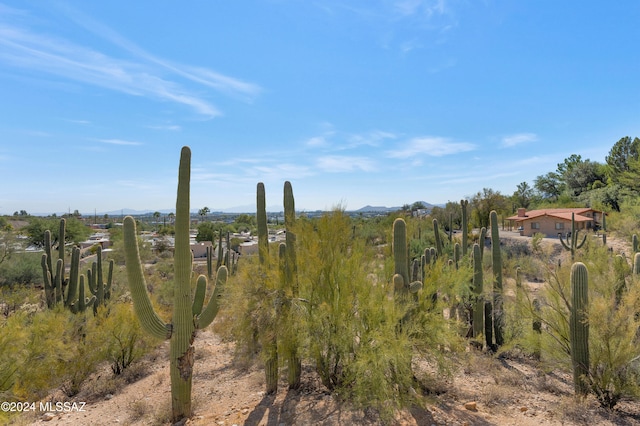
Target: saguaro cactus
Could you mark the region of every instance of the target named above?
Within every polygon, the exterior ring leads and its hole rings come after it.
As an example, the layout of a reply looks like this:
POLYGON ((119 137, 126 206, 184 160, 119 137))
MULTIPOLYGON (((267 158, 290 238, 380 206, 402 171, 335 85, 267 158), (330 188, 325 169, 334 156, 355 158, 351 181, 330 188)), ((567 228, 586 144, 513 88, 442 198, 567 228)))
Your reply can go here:
POLYGON ((192 375, 194 359, 194 349, 192 345, 197 330, 207 327, 214 320, 219 308, 218 300, 227 278, 227 269, 223 266, 218 270, 216 288, 206 307, 202 310, 207 279, 204 275, 200 275, 197 280, 195 295, 192 302, 191 282, 192 266, 192 256, 189 243, 189 227, 190 223, 189 202, 190 167, 191 153, 189 147, 182 147, 180 160, 176 208, 175 233, 175 278, 173 315, 171 323, 165 323, 154 310, 147 292, 139 255, 135 221, 132 217, 128 216, 124 219, 124 236, 125 258, 128 281, 134 305, 134 310, 145 330, 150 334, 160 339, 170 339, 170 367, 172 406, 172 421, 176 422, 191 415, 191 401, 192 375))
POLYGON ((573 371, 574 387, 576 394, 582 395, 586 395, 588 391, 589 359, 589 334, 588 311, 588 272, 586 267, 582 262, 577 262, 572 265, 570 278, 571 284, 571 297, 570 328, 570 342, 573 371))
POLYGON ((105 283, 103 279, 102 254, 102 249, 99 245, 96 252, 96 260, 92 264, 92 269, 87 272, 87 281, 90 292, 94 295, 96 299, 94 305, 94 313, 96 313, 99 306, 101 305, 105 305, 110 298, 114 263, 113 259, 109 261, 109 267, 107 277, 107 282, 105 283))
MULTIPOLYGON (((53 264, 51 233, 48 229, 44 234, 44 248, 45 252, 42 256, 41 263, 43 275, 45 298, 47 303, 47 307, 51 309, 60 301, 63 299, 63 286, 67 285, 64 278, 65 265, 64 261, 65 257, 65 253, 64 249, 65 243, 65 230, 66 222, 63 217, 59 223, 58 246, 58 259, 56 263, 55 273, 54 271, 53 264)), ((75 274, 78 272, 76 267, 75 274)))
POLYGON ((438 223, 437 219, 433 219, 433 226, 435 241, 437 254, 439 258, 443 256, 443 245, 441 237, 439 231, 438 223))
POLYGON ((84 276, 79 274, 80 256, 80 250, 77 246, 72 248, 70 265, 69 266, 69 276, 65 279, 65 256, 64 245, 66 222, 64 218, 60 220, 58 244, 58 257, 54 271, 52 259, 51 231, 46 230, 44 236, 45 243, 44 248, 45 252, 42 256, 41 265, 43 272, 43 277, 45 297, 48 308, 52 308, 58 303, 63 303, 64 307, 69 308, 73 313, 84 312, 86 307, 95 303, 95 297, 90 298, 85 298, 84 293, 84 276))
POLYGON ((572 213, 571 226, 571 233, 570 240, 568 237, 566 243, 563 238, 561 233, 558 233, 558 236, 561 243, 565 250, 571 251, 571 259, 574 260, 575 256, 575 250, 580 249, 584 244, 587 237, 586 233, 583 237, 581 243, 578 243, 578 234, 579 230, 576 229, 575 222, 575 215, 576 214, 572 213))
POLYGON ((504 344, 504 336, 503 287, 502 255, 500 246, 498 220, 496 211, 490 211, 491 238, 492 254, 492 268, 494 280, 493 285, 493 320, 496 346, 500 346, 504 344))
POLYGON ((396 294, 404 294, 408 285, 409 281, 408 249, 407 245, 406 222, 401 218, 396 218, 393 223, 393 246, 392 246, 394 261, 394 275, 393 282, 398 285, 394 286, 396 294), (403 280, 400 280, 394 276, 398 275, 403 280))
MULTIPOLYGON (((285 239, 285 272, 284 276, 285 280, 286 291, 290 293, 293 300, 299 298, 299 292, 297 271, 296 238, 294 229, 295 219, 295 202, 291 183, 285 180, 284 187, 284 199, 285 239)), ((291 344, 288 356, 288 380, 289 388, 293 389, 298 388, 300 384, 301 368, 301 361, 299 357, 297 340, 297 336, 291 336, 291 344)))
MULTIPOLYGON (((256 214, 258 231, 258 251, 260 267, 260 273, 267 275, 269 266, 269 249, 266 207, 265 188, 263 182, 257 183, 257 194, 256 198, 257 210, 256 214)), ((266 331, 265 335, 268 336, 264 349, 265 353, 265 368, 266 390, 266 394, 273 394, 277 392, 278 384, 278 362, 277 339, 277 325, 272 325, 270 329, 266 331)), ((284 268, 286 252, 286 244, 281 243, 282 254, 281 267, 281 276, 284 276, 284 268)), ((280 310, 280 303, 276 302, 276 320, 278 319, 280 310)))
POLYGON ((632 271, 633 275, 640 275, 640 253, 636 253, 634 254, 632 271))
POLYGON ((481 248, 478 244, 473 244, 473 269, 472 290, 475 296, 473 302, 473 314, 472 318, 473 328, 473 336, 476 337, 480 336, 484 330, 484 311, 483 288, 483 272, 481 248))
POLYGON ((468 236, 468 200, 461 200, 460 203, 461 204, 462 216, 462 256, 466 256, 467 252, 468 236))

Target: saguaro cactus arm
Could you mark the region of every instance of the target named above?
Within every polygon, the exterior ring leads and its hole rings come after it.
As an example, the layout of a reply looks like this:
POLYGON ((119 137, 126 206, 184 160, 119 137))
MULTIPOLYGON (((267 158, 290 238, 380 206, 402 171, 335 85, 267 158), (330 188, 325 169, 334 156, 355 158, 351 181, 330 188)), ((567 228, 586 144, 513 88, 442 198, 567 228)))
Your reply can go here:
MULTIPOLYGON (((219 310, 219 300, 225 287, 228 276, 228 268, 222 265, 218 270, 216 278, 216 282, 214 291, 209 300, 207 305, 200 315, 196 316, 195 321, 195 326, 200 329, 205 328, 213 322, 219 310)), ((207 279, 203 276, 201 277, 206 279, 207 279)))
POLYGON ((192 305, 192 314, 196 317, 201 314, 205 296, 206 292, 207 282, 206 276, 200 275, 197 279, 193 302, 192 305))
POLYGON ((128 216, 124 218, 123 227, 123 235, 127 276, 132 298, 134 303, 134 309, 144 329, 153 336, 160 339, 166 339, 170 338, 172 328, 170 324, 166 324, 162 321, 154 310, 146 289, 146 285, 143 274, 142 265, 140 261, 135 221, 132 217, 128 216))

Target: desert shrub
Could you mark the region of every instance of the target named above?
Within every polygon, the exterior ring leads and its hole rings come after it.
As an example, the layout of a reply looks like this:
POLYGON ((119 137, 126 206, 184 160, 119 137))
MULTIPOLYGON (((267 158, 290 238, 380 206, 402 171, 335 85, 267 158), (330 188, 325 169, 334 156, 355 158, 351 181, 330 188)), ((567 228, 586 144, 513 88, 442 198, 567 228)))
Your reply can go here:
POLYGON ((326 387, 357 405, 376 408, 385 415, 407 403, 413 378, 411 368, 412 346, 409 327, 399 331, 398 325, 407 312, 405 307, 389 301, 390 289, 383 279, 379 280, 380 284, 373 286, 366 269, 371 266, 372 256, 365 250, 363 241, 352 239, 350 220, 342 211, 337 210, 311 223, 304 223, 298 232, 299 244, 298 258, 301 295, 309 303, 302 305, 306 310, 303 318, 307 344, 306 351, 315 364, 316 369, 326 387))
POLYGON ((41 255, 36 253, 14 253, 11 257, 0 264, 0 286, 12 287, 18 285, 27 285, 42 284, 42 270, 40 264, 41 255))
POLYGON ((62 386, 67 379, 73 379, 68 375, 76 373, 70 371, 79 367, 74 364, 80 329, 76 328, 80 325, 77 317, 69 311, 61 307, 53 310, 40 311, 32 315, 25 315, 23 325, 27 333, 21 344, 20 355, 20 361, 16 373, 16 378, 13 391, 15 396, 21 399, 33 399, 42 398, 52 389, 62 386))
POLYGON ((89 324, 87 339, 93 348, 98 348, 100 358, 109 362, 112 372, 116 375, 120 375, 131 365, 156 346, 159 342, 142 331, 140 323, 135 315, 131 304, 115 303, 106 308, 100 309, 94 321, 89 324))
MULTIPOLYGON (((239 359, 252 361, 259 352, 262 360, 269 359, 275 339, 280 362, 284 364, 285 355, 292 345, 297 345, 298 353, 314 366, 323 383, 332 393, 358 406, 377 409, 386 420, 398 409, 419 400, 411 389, 417 388, 412 369, 412 359, 417 355, 444 364, 445 353, 454 347, 456 330, 445 321, 440 304, 435 307, 431 291, 423 291, 418 301, 400 304, 394 302, 389 261, 379 258, 378 248, 368 245, 364 238, 353 238, 352 222, 344 212, 336 210, 320 218, 299 220, 296 226, 299 297, 294 298, 282 285, 275 246, 270 247, 270 268, 260 268, 257 260, 245 259, 233 286, 229 286, 220 316, 219 329, 231 329, 239 359)), ((458 276, 443 269, 441 273, 433 275, 433 288, 446 287, 445 280, 455 281, 458 276)))

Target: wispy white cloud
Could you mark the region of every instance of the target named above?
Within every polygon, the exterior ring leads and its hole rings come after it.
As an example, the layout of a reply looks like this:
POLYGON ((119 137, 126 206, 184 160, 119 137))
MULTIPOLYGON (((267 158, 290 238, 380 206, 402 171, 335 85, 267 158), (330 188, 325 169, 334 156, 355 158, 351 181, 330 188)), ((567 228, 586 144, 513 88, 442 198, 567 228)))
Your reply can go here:
POLYGON ((361 146, 370 146, 375 147, 381 145, 385 140, 392 139, 390 140, 397 139, 397 135, 393 133, 379 130, 375 130, 367 133, 354 134, 350 135, 347 139, 347 143, 346 148, 353 148, 361 146))
POLYGON ((230 95, 240 95, 249 99, 255 97, 261 92, 261 88, 257 85, 235 78, 201 67, 178 64, 151 54, 134 43, 128 40, 107 26, 74 8, 66 6, 65 10, 70 18, 77 24, 107 40, 140 58, 156 64, 181 76, 190 80, 201 84, 230 95))
POLYGON ((369 172, 375 170, 375 162, 370 158, 354 156, 335 156, 325 156, 318 158, 316 164, 318 168, 325 172, 340 173, 344 172, 361 171, 369 172))
POLYGON ((305 141, 305 145, 311 147, 325 147, 329 145, 329 143, 326 137, 324 136, 315 136, 310 138, 305 141))
POLYGON ((83 125, 87 125, 91 124, 91 122, 87 120, 77 119, 66 119, 66 121, 71 123, 83 125))
POLYGON ((387 151, 387 156, 391 158, 408 158, 420 155, 424 155, 438 157, 476 150, 476 145, 465 142, 455 142, 448 138, 440 137, 418 137, 410 140, 400 148, 392 151, 387 151))
POLYGON ((535 133, 519 133, 517 134, 509 135, 502 138, 502 147, 511 147, 525 143, 537 141, 539 139, 535 133))
POLYGON ((207 99, 194 91, 185 88, 178 80, 185 79, 228 95, 241 97, 250 101, 262 91, 259 86, 201 67, 176 64, 150 54, 124 38, 106 26, 68 7, 67 14, 78 24, 118 46, 134 56, 133 60, 121 59, 67 40, 53 34, 41 34, 27 26, 19 26, 0 14, 0 64, 57 76, 68 80, 96 86, 128 94, 184 105, 209 118, 221 115, 220 111, 207 99))
POLYGON ((178 131, 182 130, 182 127, 178 125, 154 125, 152 126, 146 126, 149 128, 154 130, 171 131, 178 131))
POLYGON ((138 146, 144 144, 141 142, 124 140, 120 139, 99 139, 100 142, 108 144, 126 146, 138 146))
POLYGON ((445 0, 396 0, 393 4, 395 10, 403 16, 407 16, 419 14, 428 17, 435 15, 441 15, 445 13, 447 9, 445 0))

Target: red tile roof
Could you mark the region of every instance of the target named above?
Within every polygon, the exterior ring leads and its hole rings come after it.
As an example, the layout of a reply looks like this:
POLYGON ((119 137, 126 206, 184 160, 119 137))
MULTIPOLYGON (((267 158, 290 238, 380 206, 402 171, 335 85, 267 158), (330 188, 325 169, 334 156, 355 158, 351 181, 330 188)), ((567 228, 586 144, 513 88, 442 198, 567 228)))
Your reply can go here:
POLYGON ((574 220, 577 222, 582 222, 593 221, 593 218, 584 216, 582 214, 594 210, 590 208, 558 208, 554 209, 544 209, 527 211, 524 216, 514 215, 505 219, 519 222, 543 216, 549 216, 570 221, 571 219, 572 213, 574 213, 574 220))

